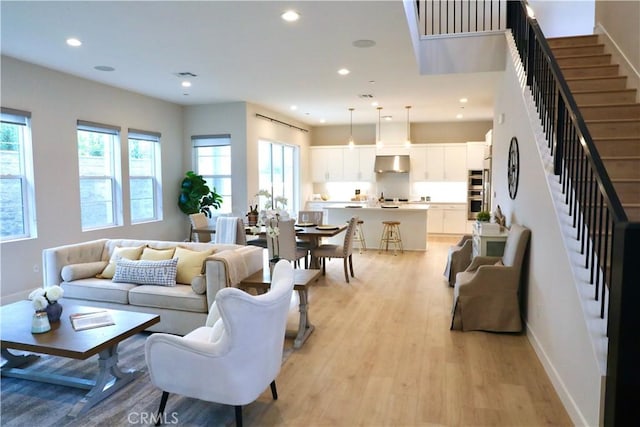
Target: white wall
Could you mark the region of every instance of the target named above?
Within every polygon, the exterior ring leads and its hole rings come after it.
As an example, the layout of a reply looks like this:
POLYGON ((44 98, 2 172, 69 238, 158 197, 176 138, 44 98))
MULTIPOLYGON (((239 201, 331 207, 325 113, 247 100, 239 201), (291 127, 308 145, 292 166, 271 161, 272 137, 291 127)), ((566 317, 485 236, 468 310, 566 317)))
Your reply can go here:
POLYGON ((565 36, 592 34, 594 29, 595 21, 595 0, 529 0, 529 4, 533 9, 537 20, 546 38, 565 36))
POLYGON ((521 89, 517 79, 512 61, 508 58, 504 81, 498 89, 495 106, 496 117, 501 113, 505 114, 504 124, 493 123, 493 161, 492 168, 495 203, 500 206, 507 219, 508 224, 518 223, 532 229, 528 267, 525 271, 525 300, 524 315, 526 320, 528 336, 570 415, 577 425, 598 425, 600 419, 601 367, 585 321, 578 288, 571 269, 572 262, 561 235, 561 224, 555 210, 542 161, 534 137, 534 130, 527 115, 521 89), (519 187, 516 199, 512 201, 508 195, 507 176, 507 158, 510 140, 514 136, 518 138, 520 153, 520 174, 519 187))
MULTIPOLYGON (((183 214, 177 208, 178 185, 182 167, 182 110, 180 106, 78 78, 3 56, 1 82, 2 106, 31 112, 32 135, 35 178, 35 194, 38 237, 33 239, 0 243, 1 269, 1 295, 5 304, 5 297, 13 298, 22 297, 25 292, 42 284, 41 253, 44 248, 105 237, 147 238, 173 240, 186 238, 187 229, 181 227, 183 214), (124 226, 82 233, 80 214, 76 124, 79 119, 120 126, 122 130, 121 139, 126 149, 126 129, 131 128, 161 132, 162 148, 163 221, 134 225, 130 225, 129 202, 123 199, 124 226)), ((126 164, 127 150, 122 149, 123 165, 126 164)), ((125 188, 128 195, 128 183, 125 188)))

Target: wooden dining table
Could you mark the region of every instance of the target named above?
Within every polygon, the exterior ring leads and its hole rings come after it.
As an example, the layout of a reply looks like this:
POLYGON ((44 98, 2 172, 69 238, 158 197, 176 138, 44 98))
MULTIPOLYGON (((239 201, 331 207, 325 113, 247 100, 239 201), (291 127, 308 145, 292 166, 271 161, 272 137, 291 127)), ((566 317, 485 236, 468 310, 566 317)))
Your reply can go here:
MULTIPOLYGON (((318 247, 322 238, 334 237, 347 229, 348 225, 346 222, 342 224, 338 224, 332 225, 331 224, 318 226, 316 225, 311 225, 305 226, 295 225, 296 237, 308 241, 311 249, 318 247)), ((246 227, 247 235, 253 235, 266 236, 266 231, 265 227, 261 227, 259 232, 255 233, 251 231, 252 227, 246 227)), ((312 256, 310 268, 320 268, 318 260, 312 256)))

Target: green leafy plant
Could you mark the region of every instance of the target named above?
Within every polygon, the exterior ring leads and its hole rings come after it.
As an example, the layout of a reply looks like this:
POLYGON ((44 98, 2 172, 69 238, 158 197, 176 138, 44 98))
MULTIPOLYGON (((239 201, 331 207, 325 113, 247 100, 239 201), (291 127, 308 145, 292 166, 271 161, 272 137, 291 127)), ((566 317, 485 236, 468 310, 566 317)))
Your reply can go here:
POLYGON ((192 171, 188 171, 181 183, 178 205, 181 211, 188 215, 201 212, 211 218, 211 213, 210 208, 219 209, 223 201, 222 197, 217 193, 215 187, 211 190, 201 175, 197 175, 192 171))
POLYGON ((483 222, 487 222, 490 221, 491 217, 491 216, 490 212, 486 211, 479 211, 476 218, 479 221, 483 222))

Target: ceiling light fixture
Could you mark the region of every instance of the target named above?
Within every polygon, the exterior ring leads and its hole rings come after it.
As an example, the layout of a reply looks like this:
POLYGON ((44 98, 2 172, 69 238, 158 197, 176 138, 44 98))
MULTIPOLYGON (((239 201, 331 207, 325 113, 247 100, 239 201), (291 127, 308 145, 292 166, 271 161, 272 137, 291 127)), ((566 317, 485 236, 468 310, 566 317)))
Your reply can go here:
POLYGON ((110 72, 115 70, 115 68, 110 66, 102 65, 97 65, 99 66, 94 66, 94 70, 95 69, 99 71, 110 72))
POLYGON ((405 106, 407 113, 407 130, 406 135, 407 133, 407 138, 405 142, 405 147, 408 148, 411 146, 410 130, 410 126, 409 111, 411 108, 411 106, 405 106))
POLYGON ((69 38, 66 40, 66 44, 73 47, 78 47, 82 45, 82 43, 79 39, 75 38, 69 38))
POLYGON ((456 115, 457 120, 458 119, 462 119, 463 117, 464 116, 460 113, 456 115))
POLYGON ((352 127, 353 123, 352 118, 353 120, 353 114, 354 108, 349 108, 350 114, 350 135, 348 143, 349 148, 352 149, 353 149, 355 144, 354 143, 352 127))
POLYGON ((468 99, 466 98, 460 98, 459 101, 461 103, 467 103, 468 101, 468 99))
POLYGON ((294 111, 298 109, 299 108, 295 105, 291 105, 290 108, 293 112, 294 111))
POLYGON ((188 88, 186 87, 191 87, 192 85, 190 81, 184 81, 181 83, 182 87, 188 88))
POLYGON ((338 74, 345 76, 346 75, 350 74, 350 70, 349 70, 345 68, 342 68, 338 70, 338 74))
POLYGON ((281 16, 282 19, 288 22, 293 22, 297 21, 300 17, 299 13, 293 10, 289 10, 282 13, 281 16))
POLYGON ((383 107, 378 106, 377 108, 378 112, 378 128, 377 126, 378 135, 376 145, 378 149, 382 148, 384 146, 383 142, 381 138, 381 111, 383 107))

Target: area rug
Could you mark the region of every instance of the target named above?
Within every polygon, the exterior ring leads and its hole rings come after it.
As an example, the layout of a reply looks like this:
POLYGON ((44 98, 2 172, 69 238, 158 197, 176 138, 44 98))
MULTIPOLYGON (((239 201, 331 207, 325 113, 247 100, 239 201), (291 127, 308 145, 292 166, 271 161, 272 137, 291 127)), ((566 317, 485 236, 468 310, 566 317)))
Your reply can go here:
MULTIPOLYGON (((32 426, 44 427, 49 426, 108 426, 153 425, 158 408, 162 392, 151 384, 146 368, 144 353, 144 343, 149 334, 142 333, 129 338, 119 345, 119 364, 122 368, 144 370, 143 374, 133 382, 96 405, 87 412, 75 418, 67 416, 75 404, 86 394, 86 390, 12 378, 2 378, 0 382, 0 423, 3 427, 32 426)), ((170 395, 166 410, 165 425, 194 426, 222 426, 235 424, 234 407, 196 400, 177 395, 170 395)), ((97 356, 82 361, 43 355, 30 367, 35 367, 40 371, 64 375, 69 375, 92 379, 96 376, 98 369, 97 356)), ((283 358, 283 364, 292 351, 287 341, 283 358)), ((206 381, 216 381, 212 378, 206 381)))

